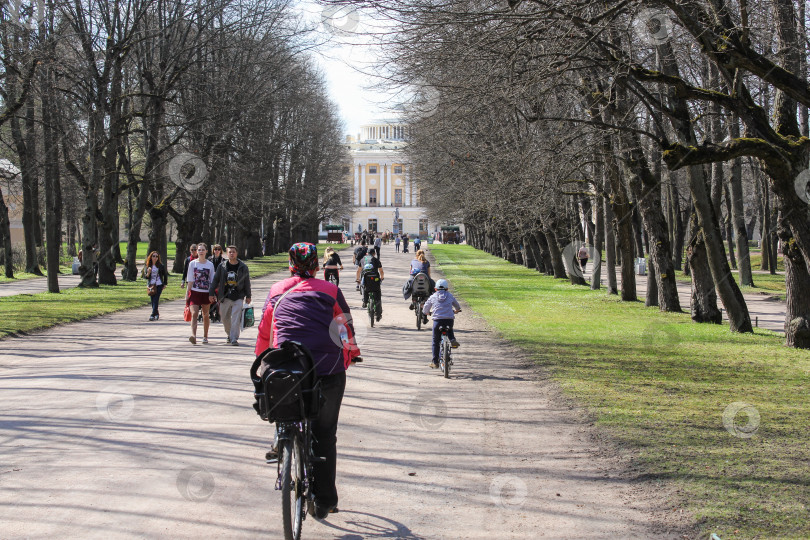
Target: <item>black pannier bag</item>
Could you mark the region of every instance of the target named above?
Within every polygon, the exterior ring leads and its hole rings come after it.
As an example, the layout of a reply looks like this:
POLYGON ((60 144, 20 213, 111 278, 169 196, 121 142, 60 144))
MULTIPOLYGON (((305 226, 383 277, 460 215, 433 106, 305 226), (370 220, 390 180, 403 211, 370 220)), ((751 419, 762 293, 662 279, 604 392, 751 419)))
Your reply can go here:
POLYGON ((295 341, 285 341, 277 349, 269 348, 258 356, 251 367, 251 379, 254 385, 254 396, 256 400, 253 406, 262 419, 271 422, 299 421, 317 416, 323 400, 319 381, 311 354, 305 346, 295 341))

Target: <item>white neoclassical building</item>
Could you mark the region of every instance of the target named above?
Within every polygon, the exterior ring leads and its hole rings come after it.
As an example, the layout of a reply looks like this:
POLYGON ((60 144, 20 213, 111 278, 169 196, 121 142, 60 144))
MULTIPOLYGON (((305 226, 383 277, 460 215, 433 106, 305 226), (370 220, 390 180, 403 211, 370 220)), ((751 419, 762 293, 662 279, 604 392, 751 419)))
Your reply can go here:
POLYGON ((408 126, 398 121, 381 121, 361 127, 361 133, 356 137, 350 135, 345 139, 352 161, 343 169, 353 187, 353 203, 352 214, 343 218, 344 230, 355 232, 366 230, 401 232, 424 237, 434 231, 435 226, 429 222, 424 210, 420 205, 420 192, 410 176, 409 167, 402 152, 407 144, 408 126))

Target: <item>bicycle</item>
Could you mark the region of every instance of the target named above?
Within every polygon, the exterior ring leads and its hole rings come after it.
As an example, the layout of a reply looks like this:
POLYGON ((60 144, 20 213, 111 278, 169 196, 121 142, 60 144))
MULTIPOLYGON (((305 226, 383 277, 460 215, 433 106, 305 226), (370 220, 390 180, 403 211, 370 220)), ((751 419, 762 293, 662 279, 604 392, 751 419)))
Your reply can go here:
POLYGON ((277 477, 275 489, 282 492, 282 523, 285 540, 300 540, 303 522, 307 513, 315 513, 314 496, 312 489, 313 463, 326 462, 325 458, 314 456, 311 419, 317 417, 321 405, 322 395, 311 355, 307 349, 297 342, 285 341, 277 349, 268 349, 256 358, 250 371, 254 389, 254 408, 262 419, 276 424, 275 441, 272 449, 265 456, 266 464, 277 463, 277 477), (257 375, 257 369, 265 360, 270 368, 261 376, 257 375))
POLYGON ((300 540, 303 522, 314 501, 312 490, 312 464, 316 462, 324 462, 325 458, 315 456, 312 449, 312 437, 311 424, 308 419, 298 422, 279 422, 276 427, 278 458, 267 458, 267 463, 278 462, 278 475, 275 489, 282 491, 282 521, 285 540, 300 540))
POLYGON ((449 326, 441 325, 438 329, 442 334, 440 345, 439 364, 440 369, 443 373, 445 378, 449 378, 450 366, 453 365, 451 351, 452 347, 450 339, 448 335, 450 328, 449 326))
POLYGON ((377 304, 376 295, 373 290, 369 292, 369 297, 367 309, 370 323, 370 327, 374 327, 375 320, 377 309, 377 304))
POLYGON ((327 276, 326 277, 327 281, 337 286, 338 286, 338 277, 337 273, 335 273, 329 272, 327 276))
POLYGON ((426 324, 426 316, 422 312, 426 299, 425 297, 413 295, 412 298, 412 303, 414 307, 414 311, 416 315, 416 324, 417 330, 421 330, 422 324, 426 324))

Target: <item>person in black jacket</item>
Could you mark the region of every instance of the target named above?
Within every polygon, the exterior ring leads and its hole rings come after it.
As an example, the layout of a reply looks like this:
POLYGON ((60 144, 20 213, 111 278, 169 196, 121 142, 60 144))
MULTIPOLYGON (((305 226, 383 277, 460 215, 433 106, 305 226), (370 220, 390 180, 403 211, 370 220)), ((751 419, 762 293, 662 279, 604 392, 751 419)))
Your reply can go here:
POLYGON ((238 258, 238 250, 236 246, 227 246, 227 258, 216 268, 213 279, 209 287, 210 302, 219 301, 224 330, 228 336, 228 343, 237 347, 242 324, 242 309, 244 304, 251 304, 251 288, 249 270, 246 264, 238 258))
POLYGON ((159 312, 158 308, 160 296, 164 287, 167 285, 168 275, 165 265, 160 260, 160 256, 155 250, 145 259, 142 274, 147 281, 147 287, 150 288, 154 287, 151 297, 152 313, 149 320, 154 321, 159 319, 159 312))
POLYGON ((184 270, 183 270, 181 286, 185 288, 187 281, 188 268, 191 260, 197 259, 197 243, 193 243, 189 249, 190 255, 185 259, 184 264, 184 270))
MULTIPOLYGON (((213 263, 215 270, 219 268, 220 264, 226 259, 224 258, 221 245, 215 243, 212 247, 213 256, 209 260, 213 263)), ((219 309, 219 301, 211 304, 210 311, 210 318, 212 322, 221 322, 221 315, 219 309)))

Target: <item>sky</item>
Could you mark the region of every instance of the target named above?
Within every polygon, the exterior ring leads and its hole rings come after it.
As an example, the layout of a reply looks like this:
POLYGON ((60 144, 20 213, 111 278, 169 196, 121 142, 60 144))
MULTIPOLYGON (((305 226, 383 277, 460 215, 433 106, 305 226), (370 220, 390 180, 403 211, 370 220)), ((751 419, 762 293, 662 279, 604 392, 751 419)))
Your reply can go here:
POLYGON ((318 28, 317 37, 324 40, 324 45, 312 52, 313 58, 324 74, 331 99, 336 103, 346 128, 346 134, 358 135, 361 125, 380 119, 394 117, 389 108, 393 97, 371 87, 382 80, 378 77, 369 76, 374 71, 374 64, 378 57, 370 38, 363 36, 363 32, 374 32, 381 27, 379 21, 374 21, 369 14, 357 11, 349 13, 345 8, 339 9, 318 5, 314 0, 302 0, 296 3, 305 21, 318 28))

